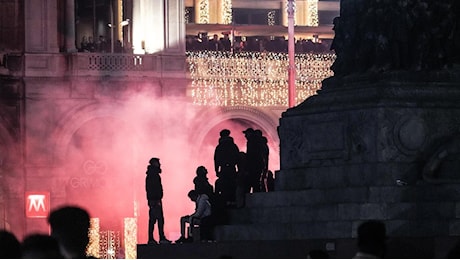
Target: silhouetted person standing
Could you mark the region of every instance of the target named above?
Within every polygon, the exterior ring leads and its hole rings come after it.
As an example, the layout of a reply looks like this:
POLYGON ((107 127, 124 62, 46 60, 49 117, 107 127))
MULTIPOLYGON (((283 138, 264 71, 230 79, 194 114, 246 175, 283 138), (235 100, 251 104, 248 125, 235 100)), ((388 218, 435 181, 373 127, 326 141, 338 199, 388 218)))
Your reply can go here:
POLYGON ((231 41, 230 41, 228 33, 225 33, 223 38, 220 39, 219 42, 220 40, 220 45, 223 51, 230 51, 231 49, 231 41))
POLYGON ((257 142, 259 146, 260 158, 262 166, 260 181, 260 191, 265 192, 267 191, 266 182, 268 168, 269 156, 269 152, 268 141, 266 137, 262 135, 262 131, 258 129, 254 130, 254 135, 257 142))
POLYGON ((76 206, 65 206, 52 211, 48 217, 48 223, 50 224, 51 234, 59 243, 60 252, 64 258, 88 258, 86 254, 86 248, 89 242, 89 238, 90 218, 89 214, 86 210, 76 206))
POLYGON ((219 142, 215 150, 214 157, 214 162, 216 174, 218 178, 216 181, 216 195, 221 196, 226 205, 235 205, 236 180, 236 170, 237 163, 239 159, 239 150, 238 146, 234 142, 233 137, 230 136, 230 130, 224 128, 220 133, 219 142))
POLYGON ((244 152, 239 152, 238 170, 237 175, 236 181, 237 185, 236 190, 236 206, 237 208, 241 208, 245 206, 245 199, 246 193, 249 193, 250 189, 248 182, 248 175, 247 166, 246 153, 244 152))
POLYGON ((268 170, 267 172, 267 176, 266 181, 267 192, 270 192, 275 190, 275 182, 274 175, 272 171, 268 170))
POLYGON ((212 40, 211 38, 208 42, 208 50, 213 51, 218 51, 222 50, 221 42, 220 41, 217 34, 214 34, 212 40))
POLYGON ((261 191, 260 187, 260 183, 261 177, 265 167, 261 142, 259 135, 255 133, 254 129, 249 128, 243 131, 247 140, 246 155, 248 175, 249 188, 252 188, 252 192, 259 192, 261 191))
POLYGON ((151 158, 148 165, 146 175, 145 186, 149 209, 148 244, 158 244, 154 239, 154 225, 158 220, 158 227, 160 242, 162 244, 170 243, 171 241, 167 240, 164 233, 164 219, 162 203, 163 191, 160 174, 162 172, 160 162, 158 158, 151 158))
POLYGON ((374 220, 369 220, 359 225, 357 232, 357 241, 358 251, 353 258, 361 259, 376 258, 384 258, 385 253, 386 249, 386 228, 384 223, 380 221, 374 220))

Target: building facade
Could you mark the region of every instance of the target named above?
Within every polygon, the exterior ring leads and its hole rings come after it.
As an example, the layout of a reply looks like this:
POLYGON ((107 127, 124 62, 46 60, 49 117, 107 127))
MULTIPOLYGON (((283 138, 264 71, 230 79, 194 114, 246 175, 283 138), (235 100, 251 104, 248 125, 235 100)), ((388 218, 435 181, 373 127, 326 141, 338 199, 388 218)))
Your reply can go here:
MULTIPOLYGON (((184 213, 184 207, 193 210, 193 206, 173 202, 185 199, 198 165, 206 165, 211 183, 215 180, 213 154, 221 129, 230 128, 240 150, 245 151, 245 139, 241 131, 249 127, 261 129, 269 141, 271 170, 279 168, 277 124, 281 114, 287 107, 285 103, 276 102, 258 106, 247 102, 206 104, 197 102, 196 85, 200 78, 191 74, 193 62, 186 52, 185 34, 194 34, 194 30, 211 32, 209 24, 198 25, 196 17, 200 15, 198 6, 207 1, 164 0, 160 1, 140 0, 99 1, 83 0, 40 0, 34 1, 2 0, 0 15, 0 52, 2 57, 0 69, 0 213, 0 227, 10 229, 19 237, 34 232, 47 232, 46 214, 51 209, 64 204, 76 204, 88 208, 92 216, 99 219, 100 230, 119 232, 119 237, 123 237, 123 218, 137 218, 139 241, 146 240, 146 207, 144 185, 145 170, 149 157, 160 157, 163 165, 167 217, 166 228, 173 240, 178 228, 178 216, 184 213), (194 9, 195 23, 186 24, 186 13, 194 9), (28 195, 44 195, 45 200, 35 201, 28 195)), ((239 17, 245 17, 246 9, 254 9, 263 2, 254 0, 241 7, 243 1, 235 1, 233 6, 241 9, 239 17)), ((283 1, 265 1, 268 6, 280 6, 275 11, 282 14, 283 1)), ((215 27, 224 26, 228 21, 217 20, 215 27)), ((284 27, 280 14, 277 27, 279 31, 284 27)), ((316 83, 327 75, 323 74, 316 78, 316 83)), ((304 30, 313 32, 308 24, 304 30)), ((308 4, 298 1, 300 7, 308 4)), ((240 94, 247 98, 249 92, 240 94)), ((327 3, 318 6, 333 6, 327 3)), ((240 31, 249 35, 250 31, 240 31)), ((248 19, 258 20, 246 15, 248 19)))

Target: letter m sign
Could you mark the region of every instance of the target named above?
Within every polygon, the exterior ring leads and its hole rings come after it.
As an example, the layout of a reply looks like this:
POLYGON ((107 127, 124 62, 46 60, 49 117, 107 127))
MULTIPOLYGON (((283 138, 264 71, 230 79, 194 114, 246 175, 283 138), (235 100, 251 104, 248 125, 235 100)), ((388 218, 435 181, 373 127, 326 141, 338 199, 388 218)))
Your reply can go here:
POLYGON ((50 196, 49 192, 26 192, 25 197, 25 205, 26 217, 29 218, 45 218, 48 216, 50 207, 50 196))

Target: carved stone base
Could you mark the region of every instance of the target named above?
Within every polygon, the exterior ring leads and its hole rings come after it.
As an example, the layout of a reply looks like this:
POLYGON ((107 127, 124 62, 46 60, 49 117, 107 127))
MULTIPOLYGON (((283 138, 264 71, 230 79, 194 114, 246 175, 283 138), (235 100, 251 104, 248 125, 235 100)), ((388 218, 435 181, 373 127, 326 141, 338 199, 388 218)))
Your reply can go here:
MULTIPOLYGON (((299 105, 283 113, 279 126, 280 146, 280 170, 276 176, 276 192, 284 197, 284 202, 299 201, 309 205, 307 210, 296 210, 301 216, 320 215, 307 221, 310 226, 323 225, 325 219, 329 223, 341 223, 341 227, 348 226, 343 232, 322 229, 319 233, 306 232, 309 238, 330 238, 355 234, 355 228, 362 221, 368 219, 379 219, 385 221, 390 236, 428 237, 437 236, 458 236, 459 213, 460 167, 460 71, 451 71, 413 73, 395 72, 371 75, 356 75, 338 79, 330 78, 324 81, 322 90, 299 105), (299 192, 303 194, 300 199, 296 199, 299 192)), ((298 218, 290 217, 297 220, 290 226, 300 226, 306 222, 298 218)))
POLYGON ((310 188, 311 178, 318 178, 324 187, 329 186, 342 176, 349 175, 343 185, 372 186, 392 185, 399 180, 412 185, 421 180, 441 182, 446 179, 448 182, 460 180, 460 164, 455 156, 460 154, 460 73, 456 71, 444 72, 418 74, 392 73, 350 78, 340 80, 332 78, 323 81, 323 90, 296 107, 288 110, 282 116, 279 129, 280 141, 280 160, 279 189, 284 190, 310 188), (309 175, 310 180, 305 180, 303 186, 298 176, 309 175), (359 178, 371 174, 368 179, 359 178))

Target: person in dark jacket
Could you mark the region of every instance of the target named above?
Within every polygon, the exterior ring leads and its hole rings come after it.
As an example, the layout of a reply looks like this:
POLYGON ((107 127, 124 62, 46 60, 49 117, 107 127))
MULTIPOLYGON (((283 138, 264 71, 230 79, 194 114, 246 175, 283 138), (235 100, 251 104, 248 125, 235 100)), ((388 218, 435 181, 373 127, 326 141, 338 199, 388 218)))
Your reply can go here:
POLYGON ((230 130, 226 129, 220 130, 220 135, 219 142, 215 150, 214 157, 214 163, 216 175, 218 179, 215 184, 215 194, 221 197, 227 206, 235 205, 236 180, 237 164, 239 157, 239 150, 238 146, 234 142, 233 137, 230 136, 230 130))
POLYGON ((159 232, 160 244, 165 244, 172 242, 165 238, 164 230, 164 218, 162 205, 163 191, 160 174, 162 172, 160 162, 158 158, 151 158, 149 162, 150 164, 147 168, 145 186, 149 209, 149 217, 148 244, 157 244, 153 237, 154 227, 155 224, 158 220, 158 228, 159 232))
POLYGON ((60 250, 60 254, 65 258, 76 258, 78 259, 93 258, 93 256, 87 256, 86 249, 89 242, 90 214, 87 210, 78 206, 65 205, 63 206, 52 210, 47 219, 50 226, 50 235, 57 240, 60 250))
POLYGON ((213 187, 209 182, 207 176, 208 171, 207 170, 204 166, 198 166, 196 170, 196 176, 193 180, 194 185, 195 187, 195 191, 199 194, 204 194, 208 195, 209 198, 213 197, 214 192, 214 188, 213 187))
POLYGON ((261 176, 268 163, 263 159, 268 155, 267 151, 264 151, 263 147, 266 147, 261 145, 261 135, 256 132, 253 128, 249 128, 243 131, 247 140, 246 151, 247 169, 249 186, 253 193, 261 191, 261 186, 260 184, 261 176))

